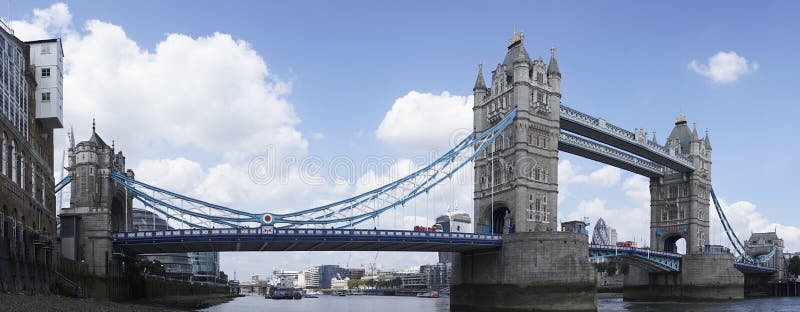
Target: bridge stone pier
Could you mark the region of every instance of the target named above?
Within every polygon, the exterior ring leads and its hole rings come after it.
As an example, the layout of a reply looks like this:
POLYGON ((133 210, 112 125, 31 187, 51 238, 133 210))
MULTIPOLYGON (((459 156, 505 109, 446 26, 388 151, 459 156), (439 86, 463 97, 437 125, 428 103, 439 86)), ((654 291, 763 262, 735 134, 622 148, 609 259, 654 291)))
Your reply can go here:
POLYGON ((481 66, 474 88, 474 126, 477 133, 484 132, 516 107, 518 111, 514 121, 485 153, 479 154, 474 161, 475 178, 474 201, 475 233, 503 233, 503 244, 499 250, 462 253, 454 256, 451 290, 451 311, 501 311, 580 310, 593 311, 597 309, 595 269, 588 261, 588 235, 557 231, 557 180, 560 99, 560 75, 553 48, 547 67, 541 57, 532 61, 525 49, 522 34, 515 34, 508 48, 504 61, 493 70, 491 88, 486 87, 481 66))
MULTIPOLYGON (((125 158, 121 151, 115 154, 114 146, 108 146, 92 128, 93 133, 90 139, 79 143, 69 151, 69 175, 72 180, 70 205, 61 210, 61 250, 63 257, 77 262, 92 274, 98 276, 113 275, 120 262, 114 254, 112 244, 112 233, 125 231, 130 228, 132 217, 131 211, 132 195, 126 193, 125 189, 113 182, 110 176, 111 170, 125 172, 125 158)), ((133 178, 133 171, 127 170, 127 175, 133 178)))

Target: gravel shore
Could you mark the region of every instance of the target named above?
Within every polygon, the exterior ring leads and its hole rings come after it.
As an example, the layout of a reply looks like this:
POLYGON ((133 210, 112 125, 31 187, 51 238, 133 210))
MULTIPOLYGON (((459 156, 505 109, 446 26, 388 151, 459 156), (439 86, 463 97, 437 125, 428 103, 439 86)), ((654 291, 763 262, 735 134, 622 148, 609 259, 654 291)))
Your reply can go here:
POLYGON ((81 299, 51 295, 42 295, 32 296, 20 294, 10 294, 0 293, 0 311, 20 312, 57 311, 102 312, 108 311, 135 312, 168 311, 192 311, 205 308, 231 300, 231 296, 223 295, 191 296, 167 297, 141 300, 128 303, 119 303, 89 298, 81 299))

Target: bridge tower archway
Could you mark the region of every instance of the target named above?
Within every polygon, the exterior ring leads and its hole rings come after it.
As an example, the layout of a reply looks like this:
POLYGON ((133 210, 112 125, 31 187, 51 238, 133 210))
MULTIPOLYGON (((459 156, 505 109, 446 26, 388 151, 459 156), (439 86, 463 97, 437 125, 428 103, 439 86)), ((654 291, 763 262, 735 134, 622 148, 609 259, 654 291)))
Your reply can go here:
POLYGON ((678 253, 685 254, 686 252, 686 239, 681 235, 672 235, 674 236, 667 237, 664 241, 663 245, 664 247, 662 251, 674 253, 678 253))
POLYGON ((490 230, 493 234, 498 234, 500 235, 514 232, 514 220, 512 211, 507 205, 503 204, 495 204, 492 215, 487 217, 492 219, 492 226, 490 230))
POLYGON ((123 196, 115 195, 112 200, 110 207, 110 220, 111 222, 110 227, 112 232, 121 232, 126 231, 126 214, 125 205, 123 196))

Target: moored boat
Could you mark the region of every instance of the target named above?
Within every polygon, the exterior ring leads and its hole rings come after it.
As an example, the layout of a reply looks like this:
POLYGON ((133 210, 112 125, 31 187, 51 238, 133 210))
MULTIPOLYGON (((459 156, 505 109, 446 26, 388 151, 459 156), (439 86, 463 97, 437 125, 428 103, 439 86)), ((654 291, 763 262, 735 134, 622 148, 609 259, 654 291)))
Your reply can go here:
POLYGON ((423 292, 417 293, 416 297, 421 298, 440 298, 439 292, 435 291, 426 291, 428 292, 423 292))
POLYGON ((320 292, 313 290, 306 290, 303 296, 305 298, 319 298, 320 292))

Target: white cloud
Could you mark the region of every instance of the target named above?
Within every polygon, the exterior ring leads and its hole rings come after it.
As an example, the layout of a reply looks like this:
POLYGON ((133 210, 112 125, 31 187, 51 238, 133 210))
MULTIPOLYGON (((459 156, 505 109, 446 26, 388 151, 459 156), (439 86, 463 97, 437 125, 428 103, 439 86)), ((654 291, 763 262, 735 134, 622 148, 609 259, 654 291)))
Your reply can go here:
POLYGON ((51 34, 65 35, 71 33, 71 28, 72 16, 67 5, 63 3, 56 3, 45 9, 34 9, 32 17, 27 21, 13 21, 9 24, 13 30, 15 35, 25 41, 48 39, 52 38, 51 34))
POLYGON ((637 175, 633 175, 625 180, 622 185, 622 189, 629 198, 638 202, 645 202, 649 204, 650 198, 649 181, 643 176, 637 175))
MULTIPOLYGON (((720 204, 727 218, 740 240, 744 241, 749 238, 750 234, 758 232, 771 232, 776 231, 778 236, 784 239, 785 250, 795 252, 800 250, 800 227, 782 224, 768 219, 757 211, 757 207, 754 203, 747 201, 738 201, 731 204, 720 198, 720 204)), ((713 243, 722 244, 730 247, 728 239, 724 232, 720 223, 719 218, 712 203, 710 210, 711 233, 710 237, 713 243)))
POLYGON ((14 21, 19 36, 26 40, 68 33, 63 42, 65 57, 64 94, 64 116, 66 123, 74 123, 78 133, 86 133, 91 118, 97 118, 99 133, 106 138, 120 141, 120 148, 136 154, 153 150, 155 146, 190 146, 207 152, 223 154, 228 159, 236 158, 240 159, 262 150, 269 145, 277 146, 279 151, 306 151, 307 141, 295 127, 300 121, 288 100, 291 84, 273 75, 260 55, 246 42, 221 33, 193 38, 182 34, 169 34, 151 50, 141 47, 127 35, 123 27, 98 20, 90 20, 79 30, 71 29, 71 14, 65 4, 55 4, 47 9, 34 11, 34 16, 29 21, 14 21))
POLYGON ((757 71, 759 67, 758 63, 754 62, 750 62, 746 59, 733 51, 726 52, 721 51, 709 58, 707 64, 699 63, 694 59, 689 63, 688 68, 701 75, 708 77, 715 83, 726 83, 735 82, 740 76, 757 71))
POLYGON ((195 185, 204 178, 206 174, 201 164, 181 157, 174 159, 150 159, 142 160, 134 170, 137 176, 146 177, 147 183, 158 186, 168 186, 170 191, 181 193, 193 192, 195 185))
POLYGON ((622 171, 618 168, 606 165, 587 174, 581 173, 582 167, 573 164, 570 160, 565 159, 558 162, 558 202, 561 203, 569 194, 569 186, 575 184, 584 184, 592 186, 605 187, 613 187, 619 183, 622 171))
POLYGON ((386 114, 375 133, 378 139, 400 150, 426 151, 431 150, 447 151, 459 139, 472 132, 472 113, 473 97, 453 95, 445 91, 438 95, 430 93, 422 93, 415 91, 411 91, 396 100, 391 108, 386 114))

